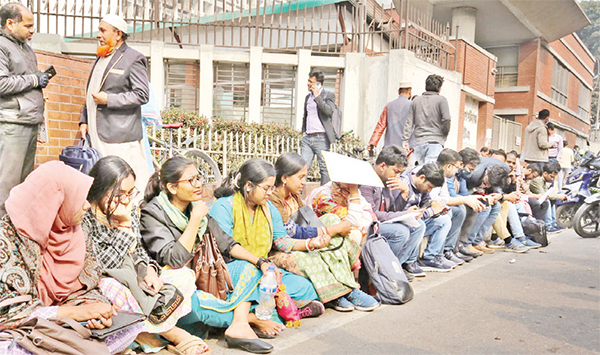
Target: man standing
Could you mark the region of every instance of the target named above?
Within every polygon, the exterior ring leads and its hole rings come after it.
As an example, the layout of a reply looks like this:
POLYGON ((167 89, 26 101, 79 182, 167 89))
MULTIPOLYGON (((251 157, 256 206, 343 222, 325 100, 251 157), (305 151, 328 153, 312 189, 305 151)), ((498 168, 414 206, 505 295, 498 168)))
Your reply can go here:
POLYGON ((309 74, 308 87, 309 93, 305 99, 302 129, 303 134, 301 146, 301 156, 307 163, 310 170, 315 154, 319 165, 320 177, 320 182, 322 186, 329 181, 329 175, 321 152, 329 150, 331 144, 335 142, 335 134, 331 120, 335 107, 335 94, 327 91, 322 88, 324 80, 324 75, 322 71, 318 70, 314 70, 309 74))
POLYGON ((394 145, 401 146, 403 133, 409 109, 411 105, 412 84, 409 82, 400 82, 398 91, 399 97, 388 103, 384 108, 382 112, 369 142, 369 150, 373 152, 378 143, 385 130, 385 135, 384 146, 394 145))
POLYGON ((555 125, 550 122, 546 124, 548 132, 548 139, 550 147, 548 150, 549 162, 558 162, 562 158, 563 148, 563 139, 557 132, 556 134, 555 125))
POLYGON ((0 164, 0 217, 6 214, 4 204, 12 188, 22 182, 33 169, 37 144, 38 127, 43 121, 44 104, 42 90, 49 83, 49 74, 38 71, 36 56, 27 42, 31 39, 34 32, 33 15, 27 8, 18 3, 9 3, 0 8, 0 164))
POLYGON ((546 125, 549 119, 549 112, 546 108, 538 112, 538 118, 530 123, 526 128, 523 143, 523 159, 529 163, 548 163, 548 149, 550 146, 548 139, 548 133, 546 125))
POLYGON ((100 45, 97 49, 98 57, 92 69, 87 85, 86 102, 80 118, 80 130, 83 138, 89 133, 92 147, 98 150, 103 156, 114 155, 121 157, 131 166, 136 174, 136 187, 143 192, 149 178, 149 173, 144 149, 141 141, 142 135, 141 106, 149 100, 149 91, 147 71, 147 60, 142 54, 131 48, 125 42, 128 36, 127 31, 127 24, 124 19, 116 15, 108 14, 101 20, 97 37, 100 45))
POLYGON ((440 75, 432 74, 426 78, 426 92, 414 99, 412 104, 409 109, 405 127, 402 137, 403 143, 403 147, 408 153, 409 147, 409 140, 414 134, 415 153, 418 164, 422 165, 436 161, 437 157, 444 147, 446 139, 450 130, 451 118, 447 99, 439 94, 444 80, 440 75))
POLYGON ((563 150, 562 155, 559 161, 561 169, 558 176, 558 190, 561 191, 566 179, 572 168, 575 161, 574 155, 574 151, 568 147, 568 143, 566 139, 563 142, 563 150))

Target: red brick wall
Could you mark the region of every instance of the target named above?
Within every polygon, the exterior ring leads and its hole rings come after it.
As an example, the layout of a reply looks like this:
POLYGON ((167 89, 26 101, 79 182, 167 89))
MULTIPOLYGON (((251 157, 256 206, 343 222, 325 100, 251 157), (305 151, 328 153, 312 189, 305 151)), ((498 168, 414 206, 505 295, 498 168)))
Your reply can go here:
POLYGON ((493 115, 494 105, 490 103, 486 102, 480 102, 479 107, 478 118, 478 122, 477 133, 478 131, 477 140, 477 147, 490 146, 491 142, 486 142, 486 135, 487 129, 493 129, 493 115))
POLYGON ((457 71, 463 75, 463 84, 464 84, 486 95, 490 96, 494 96, 495 78, 491 73, 492 69, 496 67, 496 62, 476 48, 470 45, 466 41, 459 40, 457 48, 457 71))
POLYGON ((86 85, 93 61, 65 55, 40 51, 36 51, 38 66, 42 71, 52 64, 58 74, 51 79, 49 84, 44 90, 44 96, 46 100, 46 113, 49 142, 45 143, 38 143, 38 149, 36 157, 36 165, 52 160, 57 160, 62 148, 73 145, 78 137, 78 124, 80 113, 85 101, 85 93, 86 85))

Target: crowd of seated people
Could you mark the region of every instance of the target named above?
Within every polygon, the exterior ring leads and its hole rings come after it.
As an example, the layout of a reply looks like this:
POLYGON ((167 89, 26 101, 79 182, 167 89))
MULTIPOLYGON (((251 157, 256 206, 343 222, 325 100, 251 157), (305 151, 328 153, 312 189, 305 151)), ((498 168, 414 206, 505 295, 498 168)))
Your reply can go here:
MULTIPOLYGON (((328 307, 341 312, 375 310, 379 304, 372 290, 361 290, 358 281, 361 247, 374 220, 382 222, 408 214, 418 222, 410 225, 399 222, 380 224, 379 230, 410 281, 431 272, 447 272, 497 250, 522 253, 541 246, 524 233, 522 218, 536 218, 554 228, 553 202, 566 196, 547 192, 561 168, 557 163, 523 165, 517 153, 485 149, 486 157, 470 147, 458 152, 445 147, 434 162, 411 168, 403 148, 392 145, 383 147, 372 166, 384 187, 359 186, 335 180, 304 194, 308 164, 296 153, 281 154, 274 165, 258 157, 246 161, 215 190, 212 202, 203 202, 203 175, 191 161, 179 156, 169 159, 151 178, 144 193, 135 189, 136 174, 123 159, 113 156, 101 158, 87 176, 59 162, 42 163, 22 184, 13 189, 6 203, 7 214, 0 220, 0 287, 2 303, 25 295, 27 300, 7 306, 0 315, 1 329, 17 329, 30 318, 71 318, 94 330, 108 327, 119 310, 146 314, 146 320, 104 339, 107 354, 142 352, 161 348, 175 354, 196 355, 211 352, 203 339, 211 329, 223 329, 227 346, 255 353, 269 353, 274 347, 266 341, 276 337, 286 328, 277 313, 268 321, 255 316, 261 278, 270 266, 276 269, 279 280, 297 307, 300 318, 319 317, 328 307), (231 287, 223 299, 196 287, 199 276, 192 265, 206 232, 213 236, 231 279, 231 287)), ((0 351, 29 355, 29 351, 9 341, 0 341, 0 351)))

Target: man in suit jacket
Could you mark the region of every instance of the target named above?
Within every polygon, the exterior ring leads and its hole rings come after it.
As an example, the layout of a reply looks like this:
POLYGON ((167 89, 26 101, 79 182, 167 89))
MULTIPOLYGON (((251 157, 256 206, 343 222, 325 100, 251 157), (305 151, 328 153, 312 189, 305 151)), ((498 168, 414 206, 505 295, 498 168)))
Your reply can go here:
MULTIPOLYGON (((377 218, 381 222, 393 219, 407 213, 406 206, 410 187, 399 178, 408 164, 406 156, 401 148, 393 145, 383 147, 377 158, 373 168, 383 183, 385 187, 360 186, 360 191, 363 197, 370 203, 377 218)), ((378 231, 388 242, 392 251, 398 259, 400 264, 406 264, 411 256, 417 253, 425 232, 425 224, 417 228, 412 228, 400 223, 382 223, 378 231)), ((424 272, 415 267, 416 263, 412 263, 408 267, 403 265, 408 277, 416 276, 420 277, 425 276, 424 272)), ((410 212, 417 211, 414 207, 410 212)))
POLYGON ((97 37, 100 45, 97 50, 97 58, 87 83, 86 101, 80 119, 80 130, 83 138, 89 133, 91 145, 104 156, 111 155, 121 156, 132 167, 136 174, 136 187, 142 191, 149 179, 149 174, 145 152, 141 142, 142 136, 141 106, 149 100, 149 90, 146 58, 139 52, 129 47, 125 42, 128 36, 127 24, 120 16, 108 14, 101 20, 97 37))
POLYGON ((335 107, 335 94, 327 91, 322 88, 324 77, 323 71, 318 70, 313 70, 309 75, 308 85, 309 93, 305 99, 302 129, 303 134, 301 146, 301 156, 307 162, 309 170, 316 154, 319 166, 321 186, 329 181, 329 177, 323 157, 321 153, 323 150, 328 151, 331 143, 334 143, 336 138, 333 126, 331 120, 335 107))

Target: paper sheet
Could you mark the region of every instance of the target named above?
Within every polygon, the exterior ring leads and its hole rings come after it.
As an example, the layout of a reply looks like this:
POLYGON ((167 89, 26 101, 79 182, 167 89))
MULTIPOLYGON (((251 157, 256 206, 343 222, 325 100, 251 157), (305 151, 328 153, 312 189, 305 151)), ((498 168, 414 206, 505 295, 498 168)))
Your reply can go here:
POLYGON ((368 162, 332 152, 322 151, 329 175, 331 181, 377 187, 384 187, 382 181, 368 162))
POLYGON ((418 215, 418 213, 408 213, 381 223, 395 223, 397 222, 405 224, 407 226, 411 227, 416 228, 420 226, 418 219, 414 219, 416 218, 414 217, 418 215))
POLYGON ((548 197, 557 193, 557 189, 554 187, 553 187, 549 189, 538 199, 538 202, 541 204, 545 202, 548 198, 548 197))

